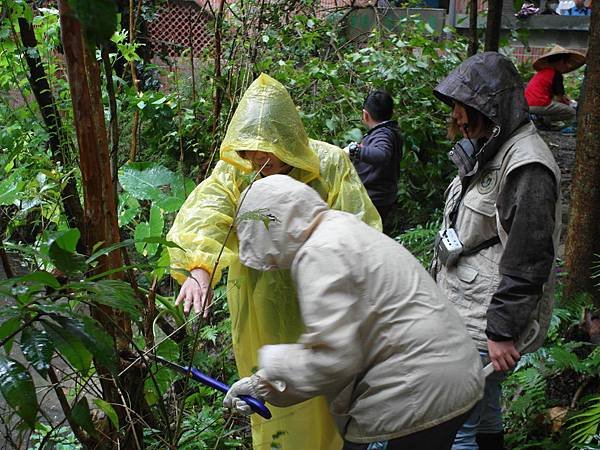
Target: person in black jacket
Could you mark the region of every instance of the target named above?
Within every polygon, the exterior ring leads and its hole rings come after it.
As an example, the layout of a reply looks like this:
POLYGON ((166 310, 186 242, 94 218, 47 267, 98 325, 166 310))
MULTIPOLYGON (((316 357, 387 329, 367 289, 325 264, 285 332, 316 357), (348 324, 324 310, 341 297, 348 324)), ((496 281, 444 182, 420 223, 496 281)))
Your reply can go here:
POLYGON ((392 213, 395 207, 402 152, 403 140, 396 121, 391 119, 393 112, 393 99, 387 91, 377 90, 370 93, 364 101, 362 115, 362 121, 369 129, 359 144, 350 144, 347 148, 358 174, 382 219, 384 233, 389 234, 392 227, 392 213))

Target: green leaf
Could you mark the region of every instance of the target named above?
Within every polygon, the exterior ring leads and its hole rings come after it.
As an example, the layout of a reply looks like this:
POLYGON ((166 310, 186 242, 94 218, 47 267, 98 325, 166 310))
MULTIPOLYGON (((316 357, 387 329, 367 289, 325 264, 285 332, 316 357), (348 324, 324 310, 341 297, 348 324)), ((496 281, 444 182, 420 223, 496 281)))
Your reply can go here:
POLYGON ((77 244, 80 238, 80 232, 77 228, 73 228, 60 232, 54 236, 52 242, 62 249, 68 252, 75 252, 76 250, 77 244))
POLYGON ((102 304, 124 312, 130 315, 132 319, 139 320, 141 306, 139 301, 130 285, 120 280, 102 280, 92 283, 88 283, 86 287, 91 296, 91 300, 96 303, 102 304))
POLYGON ((145 222, 141 222, 136 225, 134 233, 135 243, 135 247, 137 251, 141 254, 145 254, 144 251, 147 245, 144 240, 150 236, 150 227, 149 223, 145 222))
MULTIPOLYGON (((161 236, 163 231, 164 225, 164 221, 161 209, 155 205, 153 205, 150 210, 149 227, 149 236, 161 236)), ((154 256, 158 248, 158 243, 147 243, 146 249, 148 256, 154 256)))
POLYGON ((153 243, 160 244, 166 247, 173 248, 177 248, 185 251, 185 249, 184 249, 174 242, 168 240, 161 236, 151 236, 146 238, 142 239, 142 242, 149 243, 153 243))
POLYGON ((38 406, 34 384, 28 371, 18 362, 12 359, 0 355, 0 391, 7 403, 11 406, 30 428, 34 428, 36 421, 38 406))
POLYGON ((83 373, 87 373, 91 365, 92 355, 81 341, 78 336, 74 335, 69 331, 64 329, 52 322, 42 319, 41 323, 54 343, 57 350, 74 368, 83 373))
POLYGON ((113 251, 124 247, 131 246, 134 242, 131 238, 126 240, 122 241, 96 251, 86 260, 87 265, 88 264, 109 253, 113 251))
POLYGON ((124 226, 128 224, 139 214, 140 210, 140 205, 139 201, 130 195, 126 191, 120 195, 119 202, 119 215, 118 215, 120 227, 124 226))
POLYGON ((163 396, 165 392, 169 389, 178 376, 175 372, 165 367, 157 366, 158 370, 154 373, 154 377, 157 383, 155 384, 151 377, 147 378, 144 384, 144 396, 149 405, 153 405, 157 403, 159 398, 163 396))
POLYGON ((75 13, 81 24, 88 42, 92 46, 100 44, 109 40, 117 29, 117 6, 115 1, 111 0, 70 0, 70 3, 75 13))
POLYGON ((17 201, 22 193, 25 183, 22 181, 16 181, 9 178, 0 182, 0 205, 10 205, 17 201))
MULTIPOLYGON (((21 325, 21 317, 13 317, 3 322, 0 326, 0 341, 5 339, 9 336, 17 331, 21 325)), ((8 355, 12 347, 12 339, 5 344, 5 350, 8 355)))
POLYGON ((168 251, 164 248, 163 248, 158 259, 155 264, 152 272, 152 276, 157 278, 158 282, 166 275, 170 265, 170 257, 168 251))
POLYGON ((166 195, 159 187, 174 184, 178 181, 175 173, 161 165, 152 163, 129 163, 119 169, 119 180, 125 191, 126 191, 138 200, 159 200, 166 195))
POLYGON ((23 353, 27 360, 38 372, 42 377, 46 378, 47 374, 54 351, 53 343, 45 330, 39 330, 30 325, 22 331, 20 341, 20 346, 23 353))
POLYGON ((102 410, 107 416, 115 429, 119 429, 119 421, 118 416, 111 404, 101 399, 97 398, 93 400, 98 408, 102 410))
POLYGON ((92 420, 89 407, 88 401, 86 397, 82 397, 73 406, 71 410, 71 416, 75 422, 91 435, 93 436, 97 434, 97 431, 94 426, 92 420))
POLYGON ((23 283, 30 282, 37 283, 57 289, 61 286, 55 277, 48 272, 44 271, 36 271, 18 278, 15 280, 19 283, 23 283))
POLYGON ((58 315, 52 315, 52 318, 67 332, 79 339, 87 349, 101 365, 112 371, 116 370, 117 362, 114 345, 110 336, 99 327, 93 319, 86 317, 77 318, 58 315))
POLYGON ((165 338, 157 347, 156 354, 159 356, 171 361, 178 361, 180 353, 178 345, 170 338, 165 338))
POLYGON ((70 229, 59 234, 50 244, 48 254, 53 264, 60 270, 68 275, 78 275, 84 272, 87 268, 84 256, 76 252, 76 246, 80 236, 79 230, 75 229, 70 229))

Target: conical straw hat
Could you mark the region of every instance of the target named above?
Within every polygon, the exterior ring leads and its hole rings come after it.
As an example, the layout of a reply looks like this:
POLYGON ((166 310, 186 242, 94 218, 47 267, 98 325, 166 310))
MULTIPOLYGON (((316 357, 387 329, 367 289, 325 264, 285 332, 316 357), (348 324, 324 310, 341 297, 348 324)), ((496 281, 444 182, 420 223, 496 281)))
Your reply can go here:
POLYGON ((550 56, 560 54, 565 55, 566 61, 569 68, 565 73, 570 72, 580 67, 586 63, 586 55, 577 51, 564 48, 560 46, 556 45, 546 53, 534 61, 533 68, 537 71, 550 66, 553 65, 547 61, 550 56))

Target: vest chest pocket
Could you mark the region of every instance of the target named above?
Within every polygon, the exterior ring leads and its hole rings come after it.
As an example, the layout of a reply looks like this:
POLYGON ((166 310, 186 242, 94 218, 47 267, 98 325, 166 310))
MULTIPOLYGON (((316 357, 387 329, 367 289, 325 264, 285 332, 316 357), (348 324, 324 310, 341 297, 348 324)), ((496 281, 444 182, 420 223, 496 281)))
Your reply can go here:
MULTIPOLYGON (((454 269, 456 295, 454 298, 456 303, 461 307, 471 310, 470 314, 480 315, 485 314, 494 286, 494 278, 484 267, 480 270, 473 266, 459 262, 459 265, 454 269)), ((483 266, 487 264, 483 262, 483 266)))
POLYGON ((495 199, 485 196, 480 196, 469 192, 465 197, 463 201, 463 207, 461 208, 457 222, 457 233, 466 250, 474 247, 498 234, 497 228, 495 199))

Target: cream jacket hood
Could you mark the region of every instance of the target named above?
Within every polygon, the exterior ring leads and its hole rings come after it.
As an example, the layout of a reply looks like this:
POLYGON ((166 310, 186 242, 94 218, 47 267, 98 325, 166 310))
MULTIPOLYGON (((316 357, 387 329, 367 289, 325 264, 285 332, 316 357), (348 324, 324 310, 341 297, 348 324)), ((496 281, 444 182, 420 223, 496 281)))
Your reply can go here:
POLYGON ((258 391, 269 403, 281 407, 298 403, 318 395, 325 395, 340 433, 350 442, 363 443, 396 438, 432 427, 467 412, 482 396, 483 382, 480 359, 462 321, 450 303, 444 298, 427 272, 409 252, 396 242, 347 213, 330 210, 311 188, 288 177, 273 175, 258 181, 245 191, 238 214, 237 228, 241 262, 260 270, 290 269, 295 285, 305 330, 296 343, 264 346, 259 351, 258 391))

